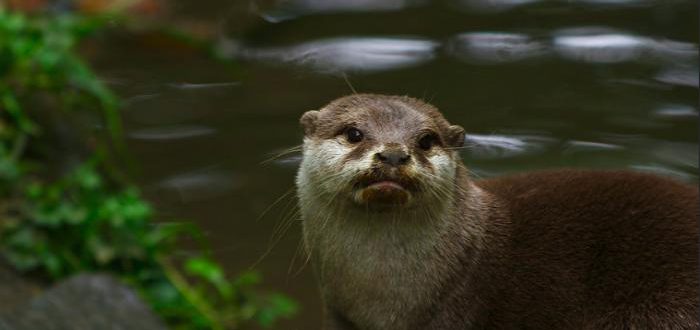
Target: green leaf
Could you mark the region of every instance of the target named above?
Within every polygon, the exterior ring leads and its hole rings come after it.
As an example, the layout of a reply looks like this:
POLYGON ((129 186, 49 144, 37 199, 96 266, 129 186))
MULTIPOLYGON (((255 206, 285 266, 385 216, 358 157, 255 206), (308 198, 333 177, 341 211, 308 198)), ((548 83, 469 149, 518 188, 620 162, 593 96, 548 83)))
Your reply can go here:
POLYGON ((54 278, 58 278, 63 275, 64 269, 64 264, 55 254, 51 253, 43 253, 40 258, 41 262, 48 271, 54 278))
POLYGON ((35 134, 37 131, 37 129, 33 122, 26 117, 22 111, 22 109, 16 97, 11 93, 7 90, 3 90, 3 86, 0 84, 0 101, 2 105, 5 109, 12 117, 16 122, 18 126, 21 131, 30 134, 35 134))
POLYGON ((190 274, 199 276, 211 282, 213 282, 222 278, 223 278, 223 273, 219 267, 219 266, 209 259, 205 257, 196 257, 188 259, 185 268, 190 274))
POLYGON ((38 267, 40 263, 39 258, 35 254, 29 253, 24 253, 17 251, 12 250, 8 250, 3 253, 4 257, 17 269, 20 271, 28 271, 34 269, 38 267))
POLYGON ((230 297, 232 294, 232 285, 227 280, 220 266, 210 259, 205 257, 195 257, 187 260, 185 265, 185 269, 190 275, 198 276, 213 285, 222 296, 226 298, 230 297))
POLYGON ((25 227, 11 233, 8 233, 4 243, 12 247, 19 249, 26 250, 31 249, 37 246, 41 241, 40 237, 36 233, 34 229, 30 227, 25 227))
POLYGON ((265 306, 257 313, 256 318, 259 323, 264 327, 271 327, 278 318, 288 318, 294 315, 298 310, 298 306, 294 301, 283 295, 279 294, 274 294, 268 297, 267 305, 265 306))
POLYGON ((83 167, 74 173, 75 178, 81 188, 88 190, 93 190, 99 188, 101 185, 101 179, 99 175, 95 171, 95 170, 89 167, 83 167))
POLYGON ((107 264, 113 260, 116 256, 116 252, 114 247, 110 246, 102 241, 100 237, 94 236, 88 239, 88 246, 91 252, 98 264, 103 265, 107 264))
POLYGON ((247 287, 251 287, 260 283, 261 282, 261 278, 260 274, 254 271, 246 271, 248 272, 241 273, 236 279, 234 283, 235 286, 243 288, 247 287))
POLYGON ((18 31, 24 29, 27 24, 27 23, 23 15, 17 14, 11 14, 4 17, 4 24, 3 24, 6 29, 10 31, 18 31))

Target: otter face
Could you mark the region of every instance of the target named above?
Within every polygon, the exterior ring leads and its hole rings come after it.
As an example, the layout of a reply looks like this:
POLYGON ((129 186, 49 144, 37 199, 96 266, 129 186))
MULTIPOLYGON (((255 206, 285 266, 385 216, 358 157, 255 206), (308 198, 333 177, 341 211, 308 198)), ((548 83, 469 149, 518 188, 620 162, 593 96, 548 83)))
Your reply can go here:
POLYGON ((450 125, 434 107, 415 99, 405 97, 359 94, 338 99, 320 110, 307 112, 300 118, 305 133, 302 163, 297 180, 301 201, 313 200, 332 205, 349 205, 379 211, 412 208, 422 199, 444 200, 453 194, 455 175, 459 157, 455 149, 462 146, 464 139, 464 131, 460 126, 450 125))

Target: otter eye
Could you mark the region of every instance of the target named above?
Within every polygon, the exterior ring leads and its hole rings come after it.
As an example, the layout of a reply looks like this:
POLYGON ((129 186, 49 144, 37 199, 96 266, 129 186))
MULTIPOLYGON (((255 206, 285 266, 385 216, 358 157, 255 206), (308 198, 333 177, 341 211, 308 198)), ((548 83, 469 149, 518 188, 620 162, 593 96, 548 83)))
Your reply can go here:
POLYGON ((360 142, 363 138, 363 133, 359 130, 353 127, 349 128, 345 131, 345 135, 348 141, 352 143, 356 143, 360 142))
POLYGON ((437 135, 433 134, 426 134, 421 137, 418 141, 418 146, 422 149, 426 151, 431 149, 438 141, 437 135))

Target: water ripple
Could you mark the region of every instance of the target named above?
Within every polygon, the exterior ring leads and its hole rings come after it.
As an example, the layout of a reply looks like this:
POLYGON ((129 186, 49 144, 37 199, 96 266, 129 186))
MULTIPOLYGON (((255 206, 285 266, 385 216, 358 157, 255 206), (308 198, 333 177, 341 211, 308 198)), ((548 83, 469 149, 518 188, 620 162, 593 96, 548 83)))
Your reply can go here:
POLYGON ((631 169, 644 172, 647 172, 659 175, 664 176, 675 178, 679 180, 691 183, 696 182, 698 177, 688 172, 672 168, 666 165, 655 163, 649 163, 647 164, 634 164, 629 166, 631 169))
POLYGON ((585 29, 567 29, 567 30, 556 32, 553 42, 555 50, 563 57, 569 59, 587 62, 604 63, 617 63, 636 59, 641 57, 648 39, 627 34, 617 33, 601 33, 585 29))
POLYGON ((420 64, 433 59, 438 43, 427 39, 407 38, 349 37, 341 38, 323 39, 289 47, 269 48, 265 49, 257 48, 240 48, 235 51, 236 56, 248 59, 288 63, 310 67, 319 72, 326 73, 337 73, 349 71, 362 72, 372 72, 403 68, 420 64))
POLYGON ((523 34, 496 32, 477 32, 473 33, 463 33, 454 38, 450 44, 449 52, 453 54, 459 58, 469 62, 482 63, 494 63, 511 62, 539 56, 546 54, 548 50, 546 45, 542 42, 534 40, 528 36, 523 34))
POLYGON ((568 154, 583 152, 607 151, 616 150, 621 150, 626 148, 616 144, 590 141, 586 141, 572 140, 566 143, 566 147, 563 153, 568 154))
POLYGON ((464 8, 470 10, 485 12, 496 12, 503 11, 518 7, 535 3, 542 2, 542 0, 456 0, 457 3, 464 8))
POLYGON ((240 82, 231 82, 209 83, 172 83, 166 84, 170 87, 176 89, 188 90, 197 89, 209 89, 222 88, 235 87, 240 86, 240 82))
POLYGON ((655 39, 603 27, 581 27, 579 28, 570 28, 558 30, 553 33, 553 42, 554 49, 560 56, 571 60, 596 63, 617 63, 638 60, 652 60, 676 65, 680 62, 693 63, 698 57, 698 48, 696 44, 665 39, 655 39))
POLYGON ((170 199, 175 199, 182 203, 187 203, 211 199, 228 193, 243 184, 233 174, 220 170, 204 169, 172 176, 152 185, 148 186, 145 190, 155 192, 159 198, 170 199))
POLYGON ((217 130, 209 127, 201 126, 182 126, 175 126, 151 128, 136 130, 132 131, 127 134, 129 138, 138 140, 157 141, 162 141, 200 137, 216 134, 217 130))
POLYGON ((664 69, 661 71, 654 77, 657 81, 672 85, 687 87, 691 87, 698 88, 700 85, 700 70, 696 67, 692 67, 673 67, 664 69))
POLYGON ((468 155, 472 157, 488 159, 493 158, 504 158, 518 156, 527 154, 528 155, 543 152, 549 144, 554 143, 555 139, 543 136, 529 135, 487 135, 467 134, 465 137, 465 144, 468 155))
POLYGON ((698 110, 691 106, 680 104, 669 104, 661 107, 653 112, 654 116, 665 118, 677 118, 692 117, 690 118, 698 117, 698 110))
POLYGON ((286 1, 281 1, 271 10, 264 11, 259 15, 267 21, 273 23, 277 23, 306 15, 324 13, 351 12, 395 11, 403 9, 407 7, 425 3, 427 1, 409 0, 288 0, 286 1))

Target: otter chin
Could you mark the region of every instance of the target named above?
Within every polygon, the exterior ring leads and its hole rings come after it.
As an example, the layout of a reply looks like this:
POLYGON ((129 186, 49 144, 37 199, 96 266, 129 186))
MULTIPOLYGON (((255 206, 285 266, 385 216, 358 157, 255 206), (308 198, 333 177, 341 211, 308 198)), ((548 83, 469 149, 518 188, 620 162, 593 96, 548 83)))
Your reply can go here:
POLYGON ((364 206, 382 208, 397 206, 404 206, 409 203, 411 196, 410 192, 398 182, 390 180, 382 180, 369 183, 355 193, 354 199, 357 204, 364 206))
POLYGON ((414 197, 414 193, 417 193, 419 183, 413 178, 389 165, 380 163, 374 166, 374 170, 371 174, 360 175, 355 186, 353 196, 353 200, 358 206, 378 210, 389 210, 396 207, 406 208, 412 204, 414 197), (377 168, 382 169, 384 173, 378 173, 377 168), (391 174, 384 174, 387 172, 391 174))
POLYGON ((376 330, 451 329, 695 329, 699 328, 700 290, 698 258, 698 188, 658 176, 622 170, 548 170, 480 180, 471 178, 458 152, 464 145, 464 129, 447 121, 435 106, 407 96, 356 94, 334 100, 318 110, 306 111, 299 120, 304 132, 303 155, 296 180, 305 246, 318 280, 324 308, 324 329, 376 330))

